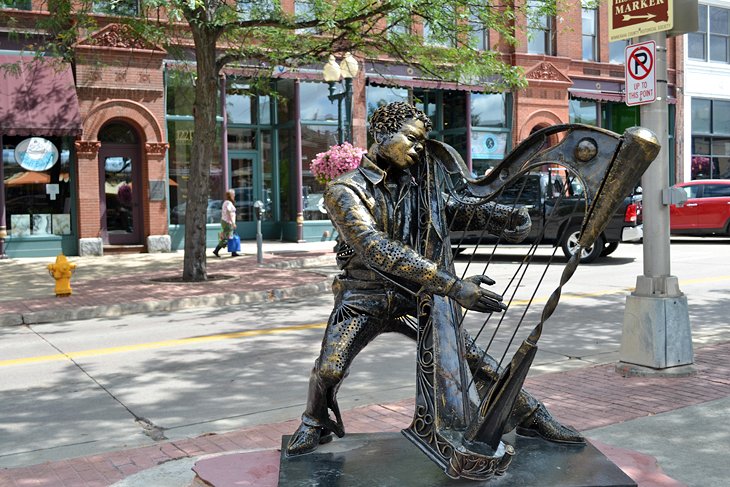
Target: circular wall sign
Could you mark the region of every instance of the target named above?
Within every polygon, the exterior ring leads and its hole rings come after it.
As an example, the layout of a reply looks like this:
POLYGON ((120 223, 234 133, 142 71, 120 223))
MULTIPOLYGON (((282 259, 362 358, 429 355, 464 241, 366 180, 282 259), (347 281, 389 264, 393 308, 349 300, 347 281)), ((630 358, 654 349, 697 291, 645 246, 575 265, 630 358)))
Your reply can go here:
POLYGON ((21 167, 29 171, 45 171, 52 167, 58 160, 59 156, 59 152, 53 143, 49 140, 39 137, 32 137, 22 141, 15 147, 15 160, 21 167))

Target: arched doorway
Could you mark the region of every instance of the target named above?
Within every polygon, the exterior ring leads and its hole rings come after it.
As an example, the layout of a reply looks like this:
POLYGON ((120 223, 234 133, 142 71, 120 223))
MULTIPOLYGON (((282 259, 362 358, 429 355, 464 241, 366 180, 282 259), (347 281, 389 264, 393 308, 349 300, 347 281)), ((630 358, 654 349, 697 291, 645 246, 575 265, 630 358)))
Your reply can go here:
POLYGON ((104 244, 117 245, 128 245, 141 244, 143 239, 143 222, 141 192, 141 182, 142 162, 139 135, 131 126, 119 121, 114 121, 107 124, 100 130, 98 138, 101 143, 99 151, 101 234, 104 244))

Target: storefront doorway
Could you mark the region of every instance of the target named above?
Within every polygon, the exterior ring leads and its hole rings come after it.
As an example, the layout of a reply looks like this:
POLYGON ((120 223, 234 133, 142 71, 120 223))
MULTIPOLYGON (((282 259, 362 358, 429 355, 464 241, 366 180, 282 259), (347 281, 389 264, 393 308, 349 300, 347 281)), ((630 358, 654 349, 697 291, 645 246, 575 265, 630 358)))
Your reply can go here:
POLYGON ((141 154, 137 135, 133 129, 125 124, 115 122, 106 126, 100 131, 99 138, 101 145, 99 153, 101 228, 102 238, 105 244, 114 245, 130 245, 141 244, 143 239, 143 225, 141 195, 141 154))
MULTIPOLYGON (((256 223, 254 209, 254 201, 263 201, 266 212, 270 212, 271 203, 270 190, 263 188, 259 159, 257 151, 229 151, 229 163, 231 179, 229 187, 234 189, 235 195, 236 215, 238 227, 238 231, 242 238, 251 238, 256 236, 256 223)), ((272 216, 264 213, 264 220, 272 216)))

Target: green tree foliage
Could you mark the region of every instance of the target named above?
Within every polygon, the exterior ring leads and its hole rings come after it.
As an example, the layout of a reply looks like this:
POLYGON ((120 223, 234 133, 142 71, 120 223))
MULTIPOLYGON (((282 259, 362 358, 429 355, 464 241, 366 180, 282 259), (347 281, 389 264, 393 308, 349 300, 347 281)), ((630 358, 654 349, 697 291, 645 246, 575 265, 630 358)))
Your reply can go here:
MULTIPOLYGON (((194 52, 196 64, 195 81, 195 126, 186 218, 184 280, 206 280, 205 229, 210 161, 217 157, 213 152, 216 129, 216 110, 219 73, 225 65, 239 65, 251 68, 261 82, 253 85, 262 89, 274 66, 284 66, 291 70, 304 66, 321 66, 330 53, 352 52, 360 59, 387 59, 412 66, 424 76, 452 81, 483 85, 485 91, 500 91, 512 87, 523 87, 525 82, 520 69, 508 64, 498 52, 478 49, 474 34, 483 29, 497 33, 504 44, 514 43, 517 12, 513 4, 503 5, 472 0, 384 0, 297 0, 295 12, 282 11, 280 0, 140 0, 109 0, 102 2, 76 1, 76 10, 71 9, 69 0, 50 0, 53 10, 59 14, 43 21, 49 35, 46 50, 62 56, 70 56, 73 42, 81 27, 87 31, 93 27, 93 12, 119 15, 119 20, 131 26, 137 35, 174 53, 194 52)), ((543 11, 549 14, 554 13, 554 0, 545 0, 543 11)))

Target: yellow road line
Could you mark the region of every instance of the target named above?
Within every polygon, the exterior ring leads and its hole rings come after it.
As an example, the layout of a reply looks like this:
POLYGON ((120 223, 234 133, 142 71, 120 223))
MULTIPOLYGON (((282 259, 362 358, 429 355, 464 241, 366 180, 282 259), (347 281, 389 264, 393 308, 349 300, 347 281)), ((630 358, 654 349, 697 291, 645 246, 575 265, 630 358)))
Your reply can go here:
MULTIPOLYGON (((144 343, 124 346, 85 350, 66 354, 56 354, 5 360, 0 360, 0 367, 23 365, 59 361, 80 358, 91 357, 137 351, 171 347, 241 338, 278 334, 313 329, 323 329, 327 323, 313 323, 300 325, 236 332, 144 343)), ((633 291, 634 287, 605 290, 589 293, 566 293, 562 295, 561 300, 571 300, 605 296, 613 294, 628 293, 633 291)), ((730 280, 730 275, 680 280, 680 286, 687 286, 693 284, 730 280)), ((546 303, 548 296, 533 298, 533 304, 546 303)), ((515 300, 510 304, 517 306, 528 304, 529 300, 515 300)))
POLYGON ((144 343, 132 345, 86 350, 64 354, 56 354, 5 360, 0 360, 0 367, 50 362, 105 355, 136 351, 171 347, 249 337, 278 334, 311 329, 324 328, 327 323, 316 323, 283 327, 227 333, 161 341, 144 343))

